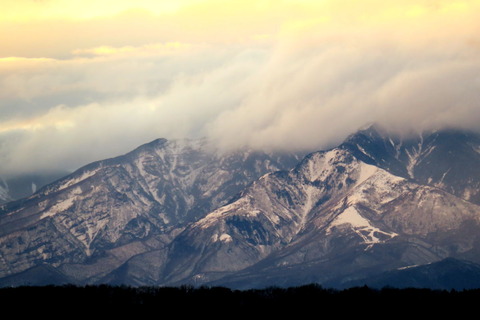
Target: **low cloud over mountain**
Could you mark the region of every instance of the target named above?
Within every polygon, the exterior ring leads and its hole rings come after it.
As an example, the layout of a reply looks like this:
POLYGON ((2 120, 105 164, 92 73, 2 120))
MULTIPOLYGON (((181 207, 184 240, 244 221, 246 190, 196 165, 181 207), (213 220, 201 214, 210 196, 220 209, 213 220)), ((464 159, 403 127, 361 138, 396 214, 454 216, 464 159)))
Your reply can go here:
POLYGON ((169 8, 141 2, 136 9, 121 1, 109 10, 87 1, 76 7, 73 2, 54 1, 58 7, 54 11, 50 1, 36 2, 22 11, 12 1, 12 14, 4 19, 0 39, 9 45, 0 49, 0 176, 51 169, 71 170, 91 161, 122 154, 136 146, 159 137, 171 138, 209 136, 222 148, 232 148, 245 145, 257 148, 315 150, 336 144, 367 123, 378 122, 393 130, 402 132, 455 127, 478 130, 480 107, 479 1, 388 1, 369 0, 358 4, 352 1, 315 1, 253 2, 186 1, 169 8))

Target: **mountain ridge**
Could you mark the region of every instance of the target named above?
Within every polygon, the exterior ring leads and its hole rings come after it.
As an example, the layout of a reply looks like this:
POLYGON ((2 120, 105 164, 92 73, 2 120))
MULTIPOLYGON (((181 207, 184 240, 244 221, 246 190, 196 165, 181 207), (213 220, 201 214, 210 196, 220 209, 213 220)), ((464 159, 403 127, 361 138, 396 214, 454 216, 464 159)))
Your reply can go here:
POLYGON ((300 156, 295 154, 267 153, 252 150, 220 155, 207 148, 208 140, 171 141, 156 139, 122 156, 92 163, 38 191, 34 196, 0 207, 0 275, 11 282, 19 272, 44 273, 46 277, 67 279, 80 284, 110 283, 136 285, 224 285, 241 288, 275 285, 301 285, 309 282, 342 284, 408 266, 429 264, 451 257, 480 263, 480 192, 480 135, 456 131, 442 131, 399 137, 379 130, 373 126, 350 136, 337 147, 300 156), (38 269, 45 262, 49 267, 38 269))
POLYGON ((407 135, 404 139, 398 135, 390 135, 383 129, 376 126, 372 126, 348 137, 340 147, 349 150, 361 160, 383 168, 397 175, 414 180, 418 183, 435 186, 480 205, 480 169, 476 164, 480 163, 480 135, 472 131, 453 129, 440 130, 407 135), (431 165, 433 161, 435 165, 431 165))
MULTIPOLYGON (((296 239, 297 243, 301 243, 300 250, 293 250, 293 254, 286 254, 291 247, 289 243, 285 246, 276 247, 273 251, 269 250, 263 251, 272 246, 272 239, 256 234, 259 230, 268 229, 272 220, 285 220, 285 215, 279 219, 272 218, 272 213, 268 214, 269 219, 262 219, 250 216, 249 212, 264 212, 261 206, 253 206, 250 210, 247 204, 239 204, 234 215, 240 216, 245 227, 228 227, 228 221, 226 216, 235 203, 220 209, 210 215, 193 225, 192 229, 202 234, 206 218, 212 220, 218 224, 219 233, 211 233, 207 236, 193 235, 193 239, 181 240, 189 228, 176 238, 172 245, 180 243, 198 243, 202 245, 192 250, 180 245, 179 252, 190 252, 199 258, 181 263, 174 261, 172 265, 178 274, 182 265, 188 265, 186 272, 190 272, 193 283, 200 279, 217 284, 216 279, 208 279, 209 275, 219 275, 217 270, 206 267, 198 266, 198 262, 205 264, 205 260, 197 260, 215 257, 211 264, 215 265, 218 260, 225 262, 229 260, 239 261, 248 261, 251 252, 247 255, 248 241, 260 237, 259 240, 251 250, 257 249, 255 260, 239 269, 250 268, 265 258, 272 259, 272 255, 284 255, 273 264, 284 266, 290 265, 294 268, 303 268, 310 261, 330 259, 335 260, 338 255, 338 249, 344 250, 349 247, 353 250, 361 250, 366 252, 374 246, 376 248, 391 240, 395 242, 400 235, 404 238, 412 237, 424 237, 448 231, 452 224, 459 228, 464 221, 472 219, 478 225, 480 214, 480 208, 445 192, 435 188, 414 184, 403 178, 393 176, 380 169, 373 170, 366 165, 367 174, 362 177, 362 173, 357 173, 357 180, 352 180, 353 188, 339 195, 329 194, 327 190, 344 185, 347 179, 352 179, 354 171, 350 172, 343 167, 332 164, 332 168, 323 168, 328 172, 342 168, 342 173, 347 171, 347 176, 343 178, 335 177, 331 186, 326 179, 315 180, 320 176, 307 176, 314 179, 309 182, 320 182, 318 196, 314 201, 320 206, 309 208, 311 217, 307 222, 310 227, 310 231, 302 236, 297 228, 297 233, 286 232, 289 236, 281 235, 273 245, 279 241, 300 236, 296 239), (216 248, 215 254, 204 247, 209 239, 218 237, 222 231, 224 238, 229 240, 223 245, 227 248, 229 243, 235 243, 235 249, 243 248, 244 252, 234 251, 227 254, 217 250, 229 250, 216 248), (380 203, 380 207, 369 206, 365 203, 378 204, 378 199, 372 199, 368 191, 372 187, 377 188, 386 183, 394 185, 388 188, 386 194, 380 195, 379 199, 386 199, 385 204, 380 203), (247 242, 240 246, 238 241, 232 233, 224 230, 233 230, 238 233, 235 228, 243 232, 250 232, 251 234, 243 235, 247 242), (416 212, 419 218, 406 213, 420 205, 416 212), (442 210, 441 214, 446 216, 441 219, 435 216, 435 210, 442 210), (442 198, 447 205, 435 206, 435 202, 442 198), (331 246, 329 241, 340 241, 340 246, 331 246), (458 216, 455 211, 460 208, 466 216, 458 216), (310 257, 298 253, 304 249, 310 257), (392 194, 392 190, 401 190, 398 194, 392 194), (381 208, 384 204, 390 206, 386 210, 381 208), (307 237, 306 243, 302 243, 302 237, 307 237), (358 189, 352 194, 348 193, 356 188, 358 189), (220 252, 222 259, 215 256, 220 252), (367 201, 361 198, 367 194, 367 201), (219 224, 220 218, 226 221, 219 224), (234 257, 226 258, 233 253, 234 257), (389 194, 393 199, 387 199, 389 194), (259 244, 263 249, 259 251, 259 244), (419 200, 424 201, 423 206, 419 200), (226 212, 222 217, 218 216, 226 212), (428 222, 433 219, 433 223, 428 222), (333 236, 332 240, 328 239, 333 236)), ((416 249, 410 246, 403 250, 413 250, 418 257, 405 257, 396 261, 398 267, 404 264, 411 264, 412 260, 418 262, 425 262, 433 256, 443 257, 428 251, 422 253, 422 249, 416 249)), ((295 198, 295 192, 291 192, 286 195, 277 195, 274 191, 267 197, 280 202, 285 201, 289 202, 288 207, 295 207, 299 202, 301 208, 303 200, 295 198)), ((250 202, 262 202, 261 191, 256 190, 245 196, 250 198, 250 202)), ((298 181, 298 189, 305 189, 304 181, 298 181)), ((332 158, 342 164, 349 163, 344 159, 332 158)), ((276 227, 274 232, 266 233, 271 234, 279 233, 280 228, 276 227)), ((281 207, 272 206, 276 208, 273 212, 281 212, 281 207)), ((304 169, 309 170, 312 164, 308 162, 304 169)), ((187 278, 179 278, 177 282, 188 281, 187 278)), ((441 236, 436 241, 437 245, 441 245, 441 236)), ((287 227, 294 226, 296 221, 292 221, 287 227)), ((174 251, 173 257, 182 256, 174 251)), ((289 217, 295 217, 295 213, 290 213, 289 217)), ((359 269, 363 268, 361 263, 356 267, 359 269)), ((477 241, 473 234, 471 241, 477 241)), ((331 173, 327 173, 326 177, 331 177, 331 173)), ((238 271, 233 268, 230 273, 238 271)), ((323 272, 328 275, 328 269, 323 272)), ((367 257, 369 252, 362 255, 367 257)), ((223 267, 224 272, 229 270, 223 267)), ((319 173, 318 169, 313 171, 319 173)), ((279 174, 268 174, 270 176, 279 174)), ((270 202, 267 207, 271 207, 270 202)), ((329 267, 334 268, 334 264, 329 267)), ((324 278, 323 281, 330 279, 324 278)))
POLYGON ((83 167, 71 174, 43 188, 31 197, 3 205, 0 216, 1 235, 5 237, 0 242, 3 266, 3 276, 11 266, 24 270, 35 265, 37 259, 50 263, 68 273, 78 274, 83 272, 85 277, 90 278, 95 270, 104 268, 117 260, 122 261, 153 247, 160 249, 191 220, 209 210, 210 206, 219 205, 227 201, 246 184, 267 171, 282 168, 283 163, 296 162, 297 156, 290 154, 270 155, 249 150, 220 156, 204 152, 201 141, 168 141, 164 139, 157 139, 122 156, 95 162, 83 167), (99 266, 79 268, 74 265, 92 261, 100 261, 107 251, 110 258, 99 266), (11 250, 21 251, 31 247, 22 255, 10 255, 12 262, 6 262, 5 257, 11 250), (248 160, 250 167, 238 167, 236 163, 248 160), (121 253, 117 248, 123 247, 131 253, 121 253), (49 241, 46 233, 59 241, 49 241), (20 232, 20 237, 11 237, 16 232, 20 232), (216 189, 212 185, 223 186, 216 189), (32 242, 36 237, 39 243, 32 242))

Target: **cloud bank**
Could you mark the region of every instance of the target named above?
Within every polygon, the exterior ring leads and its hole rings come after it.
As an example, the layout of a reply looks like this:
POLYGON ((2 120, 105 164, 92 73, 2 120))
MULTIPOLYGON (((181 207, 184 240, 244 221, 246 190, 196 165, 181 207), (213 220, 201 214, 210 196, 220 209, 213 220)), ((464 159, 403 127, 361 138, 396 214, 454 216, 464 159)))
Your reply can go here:
MULTIPOLYGON (((165 14, 127 11, 110 18, 91 17, 86 20, 66 21, 65 34, 53 34, 54 40, 72 36, 75 28, 80 34, 77 39, 51 46, 37 44, 38 50, 24 41, 12 41, 4 48, 0 62, 0 176, 43 170, 73 170, 86 163, 124 153, 141 144, 159 137, 174 138, 208 136, 221 148, 249 147, 288 150, 316 150, 334 145, 365 124, 377 122, 399 133, 453 127, 480 130, 480 30, 480 1, 399 1, 385 2, 370 0, 360 3, 347 0, 318 2, 311 1, 285 2, 276 6, 274 2, 232 1, 228 6, 216 1, 198 1, 165 14), (101 28, 98 36, 91 32, 93 27, 101 28), (106 26, 118 27, 116 33, 106 26)), ((31 25, 43 25, 37 32, 53 32, 40 21, 32 21, 31 25)))

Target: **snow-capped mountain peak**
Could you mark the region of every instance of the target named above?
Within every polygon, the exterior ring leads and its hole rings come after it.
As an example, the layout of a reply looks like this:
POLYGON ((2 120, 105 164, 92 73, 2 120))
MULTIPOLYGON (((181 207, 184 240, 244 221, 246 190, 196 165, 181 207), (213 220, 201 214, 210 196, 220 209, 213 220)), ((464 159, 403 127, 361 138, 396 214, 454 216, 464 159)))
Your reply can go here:
POLYGON ((122 156, 92 163, 61 179, 39 190, 31 197, 6 204, 0 211, 0 251, 2 255, 0 262, 0 276, 22 271, 41 263, 47 263, 62 268, 62 272, 77 279, 100 278, 120 265, 131 257, 154 248, 158 250, 165 247, 177 233, 189 223, 203 216, 215 208, 225 204, 248 184, 271 170, 280 170, 293 166, 298 160, 298 155, 282 153, 268 153, 246 150, 222 154, 211 150, 204 139, 196 140, 175 140, 157 139, 122 156), (75 266, 88 262, 91 267, 80 269, 75 266), (10 236, 16 232, 18 237, 10 236))

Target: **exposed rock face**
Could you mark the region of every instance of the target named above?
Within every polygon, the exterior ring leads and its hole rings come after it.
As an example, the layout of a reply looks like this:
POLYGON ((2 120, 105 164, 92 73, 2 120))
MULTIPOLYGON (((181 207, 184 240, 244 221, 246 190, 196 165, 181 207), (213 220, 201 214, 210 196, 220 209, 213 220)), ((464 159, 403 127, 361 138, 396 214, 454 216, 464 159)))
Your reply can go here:
POLYGON ((248 150, 225 154, 212 151, 204 140, 170 141, 159 139, 138 148, 127 155, 94 163, 80 169, 74 173, 47 186, 28 198, 1 206, 0 225, 0 277, 14 274, 43 263, 54 266, 76 281, 96 281, 113 270, 132 257, 144 252, 163 249, 189 222, 196 221, 210 211, 226 203, 247 185, 265 173, 290 167, 300 159, 294 154, 270 154, 248 150))
MULTIPOLYGON (((460 255, 476 248, 478 235, 472 230, 478 230, 480 219, 480 207, 437 188, 418 184, 356 159, 349 151, 340 148, 312 154, 293 170, 266 175, 249 187, 238 200, 215 211, 189 227, 174 240, 165 272, 166 284, 211 282, 221 284, 223 276, 235 285, 239 285, 235 273, 241 274, 241 279, 263 277, 267 274, 281 273, 284 279, 298 279, 299 283, 311 276, 317 281, 324 282, 356 272, 358 276, 390 268, 427 263, 449 256, 460 255), (463 234, 462 240, 450 241, 459 232, 463 234), (309 266, 315 266, 322 272, 305 271, 309 266), (383 251, 390 251, 386 256, 378 255, 383 251), (341 265, 339 259, 346 261, 341 265)), ((277 277, 273 281, 258 282, 263 285, 279 283, 277 277)))
POLYGON ((341 147, 350 151, 361 160, 378 166, 396 175, 411 179, 423 185, 435 186, 466 200, 480 204, 480 142, 480 135, 475 133, 456 130, 446 130, 420 134, 403 138, 388 135, 380 129, 373 126, 368 129, 359 132, 345 141, 341 147))

